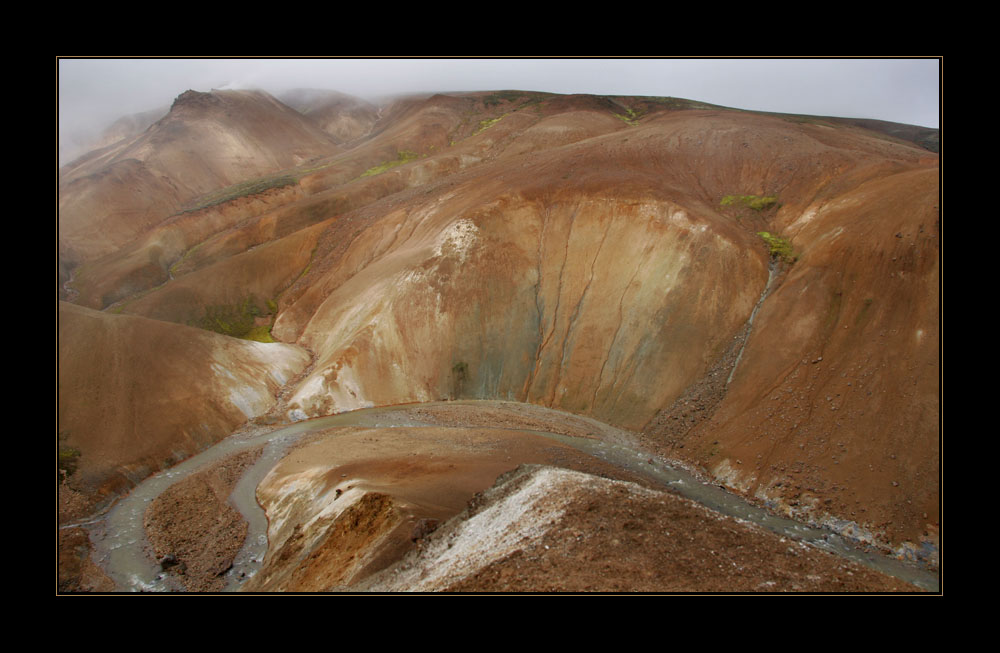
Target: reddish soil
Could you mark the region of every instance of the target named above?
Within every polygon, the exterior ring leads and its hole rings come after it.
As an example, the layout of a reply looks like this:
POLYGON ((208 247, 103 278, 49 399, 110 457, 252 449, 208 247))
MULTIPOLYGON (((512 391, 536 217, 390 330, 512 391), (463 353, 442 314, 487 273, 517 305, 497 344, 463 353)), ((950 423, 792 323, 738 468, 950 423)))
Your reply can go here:
POLYGON ((58 530, 57 552, 58 568, 57 590, 62 593, 71 593, 110 592, 115 590, 114 582, 90 559, 91 547, 87 531, 82 528, 67 528, 58 530))
POLYGON ((93 500, 125 492, 151 474, 167 468, 221 440, 247 421, 245 410, 254 409, 259 414, 271 408, 281 387, 278 378, 290 378, 308 364, 308 355, 298 348, 275 344, 264 350, 258 344, 198 329, 130 315, 115 315, 59 302, 59 431, 65 445, 79 451, 76 468, 67 483, 93 500), (221 368, 227 372, 216 377, 221 368))
POLYGON ((710 592, 717 593, 762 592, 920 592, 919 588, 825 552, 715 513, 682 498, 666 493, 650 499, 619 485, 607 493, 581 493, 546 536, 527 544, 524 548, 443 590, 451 592, 636 592, 669 593, 710 592))
MULTIPOLYGON (((269 513, 277 505, 288 520, 282 531, 289 535, 270 549, 264 569, 245 587, 245 591, 412 591, 414 587, 382 582, 400 570, 416 567, 431 570, 439 563, 428 552, 508 493, 513 470, 525 461, 585 472, 593 478, 623 481, 608 488, 579 485, 557 490, 558 497, 571 496, 569 508, 552 516, 553 524, 543 537, 526 541, 520 549, 451 585, 436 586, 433 591, 490 592, 920 592, 919 588, 825 552, 714 512, 627 471, 561 445, 509 429, 529 428, 583 436, 601 431, 600 425, 572 416, 557 420, 526 405, 496 404, 413 406, 398 414, 451 428, 336 429, 313 436, 294 449, 273 471, 257 495, 269 513), (279 489, 286 478, 299 486, 313 470, 321 470, 326 496, 361 490, 362 496, 345 510, 316 522, 311 504, 298 514, 279 489)), ((627 439, 629 435, 606 427, 600 436, 610 441, 627 439)))
MULTIPOLYGON (((291 408, 312 417, 358 407, 465 397, 503 397, 555 407, 645 433, 652 448, 696 466, 722 484, 802 519, 846 519, 882 546, 936 549, 940 523, 940 188, 937 156, 910 144, 840 122, 717 109, 671 100, 509 93, 407 98, 384 110, 370 135, 343 155, 317 127, 261 93, 184 94, 166 120, 129 142, 87 160, 60 181, 60 284, 74 277, 61 296, 96 309, 121 301, 122 316, 59 303, 59 431, 82 456, 70 484, 93 500, 110 496, 216 441, 272 408, 281 385, 300 373, 274 420, 286 419, 291 408), (249 288, 276 310, 273 336, 311 350, 263 348, 179 325, 210 304, 240 301, 249 288), (298 184, 169 218, 184 202, 243 178, 303 163, 298 184), (772 289, 748 334, 745 323, 766 282, 768 256, 760 230, 788 238, 797 258, 772 289), (200 135, 207 119, 233 146, 259 142, 267 156, 247 158, 245 171, 228 167, 240 154, 200 135), (735 214, 720 199, 733 194, 775 195, 780 200, 769 212, 735 214), (737 347, 747 344, 731 384, 725 384, 737 347), (364 172, 399 160, 380 175, 364 172)), ((386 481, 353 518, 370 520, 373 538, 390 534, 406 483, 386 481)), ((841 586, 796 575, 794 565, 761 540, 756 551, 781 573, 752 580, 790 590, 810 591, 841 586)), ((310 571, 334 569, 337 553, 289 542, 289 560, 321 550, 310 571)), ((184 487, 213 506, 202 518, 221 518, 217 479, 184 487)), ((509 460, 484 449, 491 466, 462 491, 487 488, 509 460)), ((79 536, 66 529, 65 563, 80 578, 79 536)), ((397 462, 388 451, 368 456, 388 480, 397 462)), ((713 530, 692 552, 744 537, 713 530)), ((221 561, 184 563, 205 582, 221 561)), ((471 425, 531 428, 489 414, 471 425)), ((193 525, 175 528, 177 541, 209 530, 193 525)), ((633 585, 641 587, 643 559, 635 558, 633 585)), ((685 556, 659 540, 648 550, 685 556)), ((717 587, 700 571, 690 586, 717 587)), ((442 451, 408 451, 424 463, 442 451)), ((730 574, 731 587, 760 589, 730 574)), ((328 582, 350 582, 351 575, 331 574, 328 582)), ((599 585, 583 577, 566 588, 599 585)))
MULTIPOLYGON (((355 427, 332 429, 311 437, 293 450, 272 471, 258 489, 258 499, 271 518, 279 510, 286 521, 280 530, 269 532, 270 545, 263 569, 245 586, 244 591, 324 591, 334 587, 348 587, 399 559, 434 525, 442 523, 461 512, 474 495, 489 488, 498 476, 524 462, 558 465, 602 476, 639 480, 631 473, 550 440, 501 427, 479 428, 490 424, 489 414, 477 413, 477 425, 469 428, 410 428, 372 429, 355 427), (299 504, 283 489, 285 482, 295 484, 297 494, 328 497, 324 517, 315 517, 323 506, 305 502, 299 504), (353 492, 363 496, 343 512, 336 510, 337 502, 346 503, 353 492), (303 478, 315 477, 314 483, 303 485, 303 478)), ((425 417, 450 410, 417 411, 425 417)), ((507 415, 507 423, 518 421, 507 415)))
POLYGON ((68 484, 62 483, 58 488, 57 498, 59 524, 68 526, 59 528, 57 542, 57 588, 59 592, 69 593, 84 592, 105 592, 114 590, 114 583, 90 558, 91 547, 87 531, 83 528, 68 525, 87 516, 93 509, 93 504, 85 495, 72 489, 68 484))
POLYGON ((192 592, 221 591, 226 583, 223 574, 231 567, 233 559, 243 545, 247 531, 247 525, 238 511, 229 504, 228 498, 241 476, 260 457, 261 447, 231 457, 172 486, 153 501, 147 510, 144 522, 147 534, 157 560, 165 560, 164 570, 175 577, 183 587, 192 592))

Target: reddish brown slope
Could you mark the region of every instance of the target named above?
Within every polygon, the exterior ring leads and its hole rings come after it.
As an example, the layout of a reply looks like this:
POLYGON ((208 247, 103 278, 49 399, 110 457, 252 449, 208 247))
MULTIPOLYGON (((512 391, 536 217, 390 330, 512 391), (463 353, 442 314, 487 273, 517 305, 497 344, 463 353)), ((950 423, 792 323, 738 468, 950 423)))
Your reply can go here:
POLYGON ((210 93, 186 92, 176 99, 169 113, 142 134, 60 171, 60 257, 74 264, 106 254, 130 241, 147 228, 170 216, 199 195, 340 151, 331 138, 305 117, 261 92, 241 91, 214 91, 210 93))
POLYGON ((751 341, 718 418, 690 437, 712 445, 685 451, 748 493, 781 482, 786 498, 873 531, 879 541, 916 542, 937 514, 937 319, 936 158, 928 152, 851 129, 799 124, 789 120, 720 112, 675 112, 652 118, 642 126, 469 171, 438 191, 389 207, 335 259, 317 265, 306 291, 279 318, 276 333, 311 346, 320 362, 293 399, 305 415, 369 405, 455 396, 512 398, 584 413, 638 429, 705 375, 746 321, 767 280, 765 246, 755 233, 764 229, 789 237, 801 256, 763 305, 751 341), (913 387, 868 407, 830 404, 847 393, 838 384, 863 383, 874 374, 880 388, 913 387), (775 195, 782 205, 777 212, 732 211, 719 204, 729 194, 775 195), (817 440, 804 460, 797 440, 779 434, 808 434, 817 440), (780 401, 798 402, 794 417, 789 406, 776 434, 774 411, 780 401), (785 477, 801 464, 809 465, 806 484, 785 477), (829 368, 826 381, 805 380, 805 371, 829 368), (761 464, 753 482, 736 468, 761 464), (879 475, 867 470, 880 459, 890 460, 879 475), (820 493, 823 503, 812 506, 808 494, 820 493), (919 486, 900 494, 906 479, 919 486), (747 437, 764 438, 765 444, 746 444, 747 437))
POLYGON ((397 564, 355 586, 371 592, 643 592, 666 593, 703 592, 916 592, 918 588, 825 552, 771 533, 741 520, 725 517, 696 503, 663 491, 654 491, 636 484, 550 467, 526 465, 498 478, 495 485, 476 497, 459 517, 445 524, 397 564))
MULTIPOLYGON (((119 307, 122 312, 183 324, 199 324, 211 311, 235 313, 246 305, 246 310, 255 311, 261 316, 273 314, 280 296, 310 265, 316 244, 324 225, 320 224, 310 228, 298 230, 283 238, 270 240, 266 239, 260 244, 226 257, 213 250, 213 242, 206 245, 181 264, 190 262, 194 269, 175 269, 176 279, 156 291, 144 294, 124 303, 119 307), (213 261, 213 255, 221 256, 219 262, 213 261)), ((246 235, 246 230, 233 235, 246 235)))
POLYGON ((370 134, 380 117, 380 111, 378 107, 364 100, 334 91, 315 89, 298 89, 284 93, 280 97, 282 102, 295 109, 312 120, 339 143, 343 144, 356 141, 370 134))
POLYGON ((77 470, 70 480, 74 488, 98 496, 122 489, 205 448, 231 433, 237 426, 272 407, 277 390, 308 363, 308 355, 295 346, 242 341, 196 329, 133 316, 109 315, 59 302, 58 423, 63 445, 78 451, 77 470))
MULTIPOLYGON (((401 100, 386 110, 399 119, 386 125, 389 133, 381 133, 346 154, 275 175, 277 168, 293 166, 301 157, 268 162, 261 158, 258 174, 273 173, 260 181, 262 185, 280 184, 261 192, 237 184, 204 197, 205 207, 164 217, 180 209, 176 191, 189 167, 171 153, 178 150, 203 159, 199 167, 231 158, 231 142, 244 143, 240 124, 229 128, 227 141, 220 144, 210 137, 199 139, 195 130, 210 120, 199 118, 199 111, 228 125, 229 115, 218 116, 218 93, 189 96, 161 123, 174 124, 161 148, 171 156, 154 153, 163 170, 161 178, 138 188, 136 179, 151 177, 146 164, 131 159, 106 165, 114 153, 91 158, 85 170, 99 169, 102 173, 78 179, 79 169, 66 174, 60 194, 60 298, 70 297, 62 289, 72 270, 75 301, 99 309, 164 283, 173 273, 182 274, 194 260, 189 255, 211 240, 226 239, 250 247, 263 242, 259 236, 239 232, 266 232, 266 238, 278 238, 428 180, 455 172, 462 164, 457 156, 418 170, 414 178, 364 173, 418 152, 426 152, 446 146, 449 132, 468 119, 461 110, 470 102, 442 96, 425 101, 401 100), (113 186, 100 180, 122 166, 128 169, 113 186), (81 259, 103 256, 73 269, 81 259), (285 178, 295 183, 280 185, 285 178), (199 140, 197 148, 190 141, 199 140)), ((243 106, 239 113, 251 127, 262 123, 280 136, 280 124, 290 109, 275 118, 270 110, 274 100, 260 94, 237 96, 243 106)), ((224 246, 227 256, 243 250, 224 246)), ((295 114, 295 122, 307 121, 305 117, 295 114)), ((287 151, 297 143, 293 138, 286 147, 287 151)), ((310 126, 315 137, 319 127, 310 126)), ((324 146, 324 153, 337 152, 324 146)))
MULTIPOLYGON (((436 398, 454 393, 453 366, 467 363, 463 391, 480 396, 518 397, 584 412, 597 408, 602 416, 637 427, 708 368, 748 317, 767 280, 765 249, 754 231, 768 227, 767 215, 730 216, 718 203, 726 193, 778 194, 793 213, 836 184, 849 187, 892 167, 919 166, 920 153, 902 146, 884 153, 884 143, 852 142, 839 149, 810 136, 789 122, 753 116, 691 113, 668 115, 646 126, 519 159, 518 165, 494 164, 465 172, 446 188, 389 205, 334 261, 321 258, 307 279, 308 289, 280 315, 275 332, 287 340, 301 337, 326 360, 313 379, 346 368, 371 370, 374 403, 390 402, 400 390, 407 399, 436 398), (813 166, 824 157, 843 171, 831 181, 826 174, 804 179, 798 172, 813 166), (432 367, 414 375, 400 370, 421 370, 422 360, 432 367)), ((301 393, 334 397, 340 392, 329 384, 330 393, 315 387, 301 393)))
POLYGON ((934 540, 939 524, 939 434, 940 350, 938 172, 927 167, 872 180, 832 201, 820 201, 787 227, 802 256, 763 307, 728 394, 715 416, 688 436, 683 453, 747 492, 782 503, 789 511, 856 521, 890 542, 934 540))
MULTIPOLYGON (((270 213, 273 206, 292 205, 302 194, 298 186, 287 186, 240 197, 212 206, 175 215, 144 232, 142 236, 109 254, 71 270, 74 278, 66 284, 74 296, 74 303, 101 310, 115 303, 164 284, 169 279, 193 268, 194 254, 208 241, 233 234, 235 225, 244 225, 256 229, 256 222, 269 220, 272 224, 266 233, 272 238, 278 238, 291 232, 281 214, 270 213)), ((228 252, 233 255, 260 243, 262 239, 250 237, 244 248, 228 252)), ((287 211, 293 214, 293 222, 298 211, 287 211)), ((69 295, 61 292, 60 299, 69 295)))
MULTIPOLYGON (((744 490, 810 505, 808 494, 831 488, 813 514, 850 519, 896 543, 923 531, 923 512, 933 516, 937 487, 924 481, 936 468, 936 339, 938 243, 932 238, 938 158, 924 150, 852 127, 718 110, 679 110, 675 103, 649 100, 537 96, 509 93, 408 99, 386 112, 369 142, 306 173, 293 193, 248 202, 245 214, 228 206, 191 218, 154 232, 127 256, 135 270, 157 246, 170 251, 156 265, 188 273, 127 308, 152 314, 240 291, 252 276, 247 261, 268 265, 265 248, 238 254, 274 236, 307 240, 295 230, 322 222, 309 269, 281 297, 275 336, 313 348, 319 364, 294 391, 291 415, 320 415, 361 406, 456 396, 515 399, 567 409, 633 428, 647 427, 652 440, 676 449, 744 490), (742 361, 714 420, 689 433, 662 433, 662 412, 687 390, 707 381, 717 362, 738 339, 768 280, 768 255, 758 230, 788 236, 801 257, 777 283, 761 308, 742 361), (919 470, 924 495, 907 495, 904 511, 897 496, 857 474, 909 442, 908 468, 919 470), (817 410, 817 399, 846 394, 836 383, 876 380, 881 388, 916 382, 915 392, 884 399, 876 407, 817 410), (776 196, 779 204, 760 212, 721 203, 729 195, 776 196), (786 472, 801 461, 793 434, 815 434, 807 472, 786 472), (850 453, 827 465, 817 463, 831 443, 850 453), (821 379, 795 374, 804 359, 812 372, 836 367, 821 379), (782 480, 778 473, 809 474, 806 482, 782 480), (781 434, 770 432, 777 418, 790 424, 781 434), (869 344, 884 331, 889 347, 869 344), (759 460, 762 472, 739 472, 759 460), (884 530, 887 519, 906 528, 884 530), (867 503, 864 517, 850 507, 867 503), (920 330, 919 346, 906 339, 920 330)), ((304 251, 275 243, 274 252, 304 251)), ((116 280, 117 299, 129 290, 116 280)))

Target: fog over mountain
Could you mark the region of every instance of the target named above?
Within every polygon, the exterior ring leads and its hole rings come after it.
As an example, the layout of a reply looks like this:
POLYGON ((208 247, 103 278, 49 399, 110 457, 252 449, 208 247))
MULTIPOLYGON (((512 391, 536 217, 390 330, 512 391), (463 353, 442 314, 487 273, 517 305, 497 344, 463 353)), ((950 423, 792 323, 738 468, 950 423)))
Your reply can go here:
POLYGON ((262 88, 272 93, 311 87, 335 90, 370 100, 406 93, 514 89, 564 93, 688 97, 733 108, 884 120, 938 128, 940 60, 936 59, 536 59, 366 59, 100 59, 72 58, 59 60, 60 134, 67 139, 78 133, 99 131, 121 116, 169 106, 171 100, 185 90, 262 88))
MULTIPOLYGON (((65 61, 61 62, 62 117, 82 120, 89 111, 75 101, 89 89, 92 120, 116 101, 115 128, 58 171, 57 290, 58 589, 63 592, 935 592, 941 587, 941 130, 877 119, 923 122, 891 112, 877 95, 852 108, 828 102, 809 108, 819 86, 837 91, 836 67, 856 95, 899 78, 891 99, 906 99, 907 67, 936 71, 938 61, 806 62, 766 61, 369 61, 65 61)), ((937 94, 934 75, 917 86, 924 98, 937 94)))

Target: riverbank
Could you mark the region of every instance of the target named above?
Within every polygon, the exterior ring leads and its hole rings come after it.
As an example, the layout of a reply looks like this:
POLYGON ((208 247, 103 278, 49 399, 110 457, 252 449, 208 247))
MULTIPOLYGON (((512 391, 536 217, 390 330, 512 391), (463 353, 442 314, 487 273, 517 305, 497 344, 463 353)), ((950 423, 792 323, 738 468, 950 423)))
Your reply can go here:
POLYGON ((231 456, 207 469, 174 484, 152 501, 144 516, 144 527, 156 560, 164 571, 189 592, 218 592, 224 590, 227 582, 225 576, 243 545, 248 532, 248 524, 239 512, 230 505, 229 498, 241 477, 260 457, 263 446, 231 456))
MULTIPOLYGON (((258 558, 230 573, 228 589, 240 588, 242 579, 252 591, 359 591, 377 574, 396 565, 439 564, 412 559, 445 533, 464 529, 474 539, 476 514, 499 491, 497 479, 524 464, 574 470, 589 480, 552 490, 570 502, 555 512, 540 506, 547 528, 501 559, 480 556, 486 562, 459 581, 428 591, 935 592, 933 582, 924 580, 924 590, 872 568, 880 563, 865 553, 850 551, 833 534, 772 516, 711 484, 671 468, 665 461, 641 452, 633 434, 575 415, 514 402, 445 402, 362 410, 232 438, 155 480, 150 478, 109 515, 116 541, 100 539, 98 557, 125 591, 176 591, 177 585, 164 581, 161 567, 143 552, 144 528, 147 528, 158 560, 169 555, 167 581, 181 580, 187 591, 222 591, 222 579, 248 527, 233 516, 227 495, 266 445, 273 450, 254 473, 256 479, 244 491, 258 511, 258 499, 268 515, 253 527, 248 540, 269 542, 263 567, 258 558), (613 493, 591 486, 601 479, 629 483, 613 493), (724 571, 706 564, 721 554, 730 564, 724 571), (379 527, 359 539, 356 525, 362 522, 379 527)), ((376 591, 421 591, 417 586, 376 591)))

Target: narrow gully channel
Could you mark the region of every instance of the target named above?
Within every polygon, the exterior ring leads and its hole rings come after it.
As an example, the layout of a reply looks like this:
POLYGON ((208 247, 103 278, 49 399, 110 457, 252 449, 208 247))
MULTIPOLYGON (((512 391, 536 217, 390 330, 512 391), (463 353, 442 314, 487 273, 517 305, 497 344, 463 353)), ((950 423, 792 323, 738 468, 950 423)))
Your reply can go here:
POLYGON ((769 262, 768 269, 769 275, 765 288, 761 294, 751 313, 746 325, 746 333, 729 375, 726 382, 727 387, 731 383, 739 364, 750 337, 754 320, 758 312, 765 300, 770 294, 772 284, 776 275, 777 265, 776 261, 772 258, 769 262))

